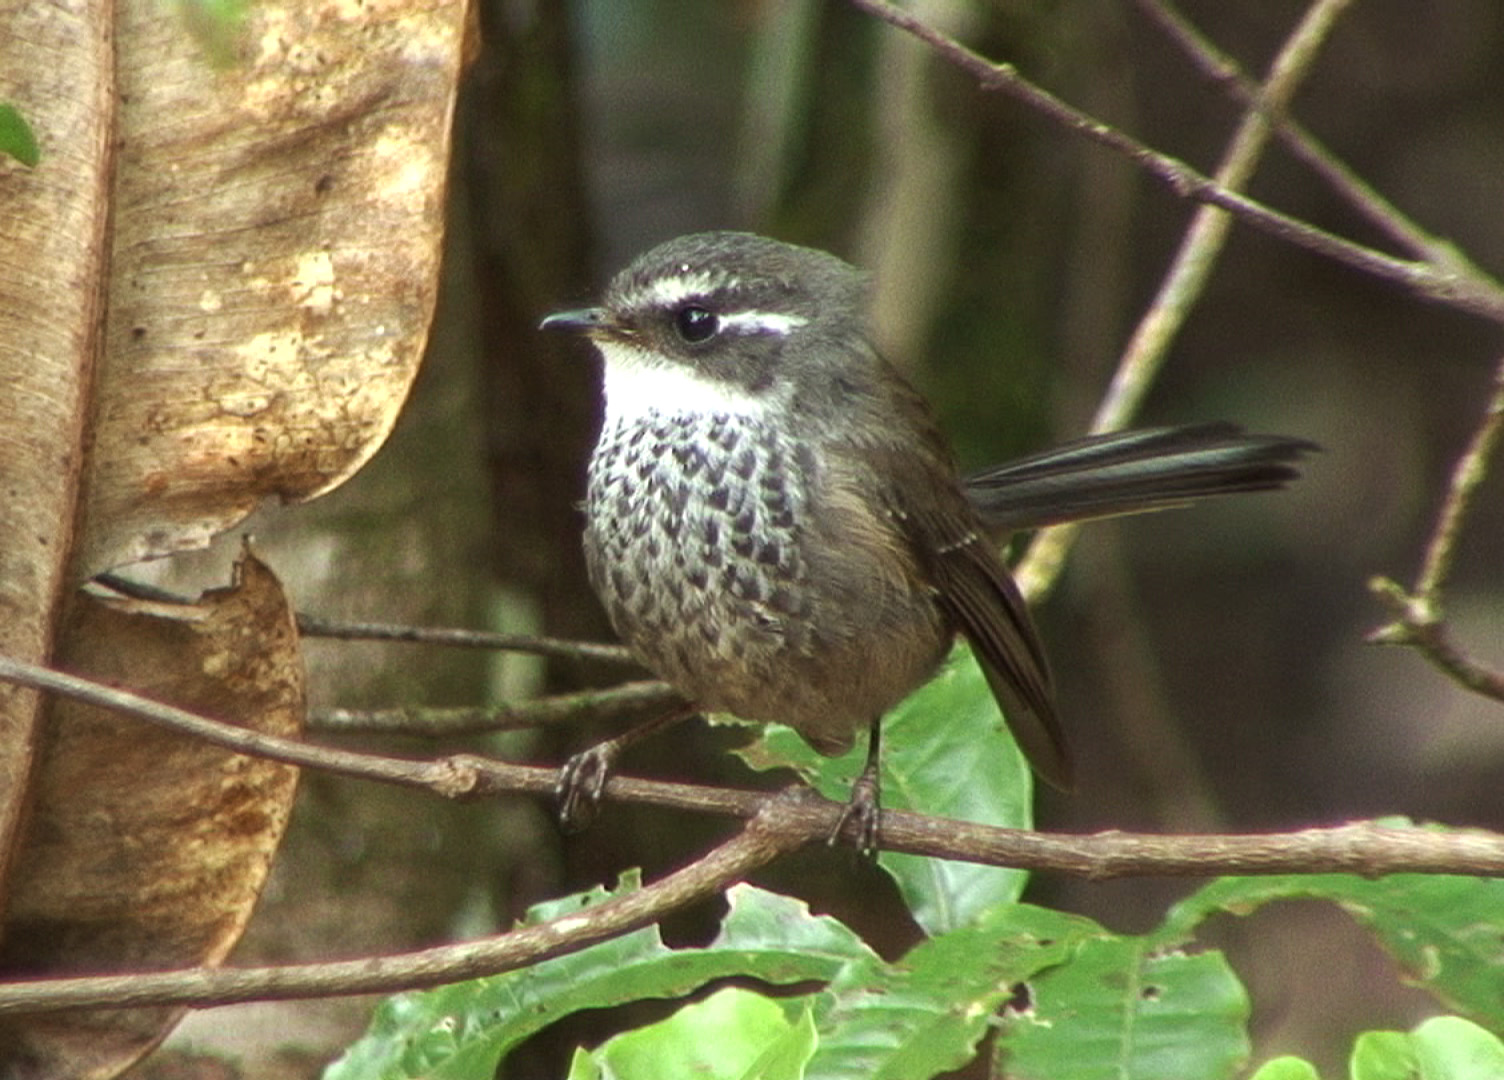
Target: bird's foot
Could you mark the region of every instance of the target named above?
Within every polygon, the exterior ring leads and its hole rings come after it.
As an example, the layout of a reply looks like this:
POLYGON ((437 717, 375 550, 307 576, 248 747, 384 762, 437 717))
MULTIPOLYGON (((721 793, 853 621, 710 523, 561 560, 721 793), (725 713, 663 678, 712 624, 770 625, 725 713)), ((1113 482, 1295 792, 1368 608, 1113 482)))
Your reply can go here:
POLYGON ((566 832, 578 832, 587 827, 594 819, 607 782, 615 770, 617 760, 626 749, 645 738, 694 715, 694 708, 686 704, 675 707, 624 732, 601 742, 571 757, 561 768, 555 787, 560 827, 566 832))
POLYGON ((880 786, 877 769, 870 767, 863 770, 854 783, 850 797, 827 841, 832 845, 849 837, 863 857, 874 858, 880 848, 881 832, 880 786))
POLYGON ((570 757, 560 769, 554 792, 558 805, 558 818, 561 829, 569 833, 578 832, 588 827, 595 818, 606 783, 614 770, 616 761, 623 748, 618 739, 608 739, 570 757))

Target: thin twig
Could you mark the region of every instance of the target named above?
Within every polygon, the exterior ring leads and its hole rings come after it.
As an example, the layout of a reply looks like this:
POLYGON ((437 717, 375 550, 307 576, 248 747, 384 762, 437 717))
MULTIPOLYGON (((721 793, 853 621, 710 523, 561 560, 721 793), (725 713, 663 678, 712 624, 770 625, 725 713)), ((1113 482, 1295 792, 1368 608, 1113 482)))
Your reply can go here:
MULTIPOLYGON (((1170 344, 1201 295, 1232 224, 1227 213, 1204 206, 1197 211, 1157 295, 1136 328, 1090 427, 1093 432, 1114 430, 1125 425, 1136 412, 1164 360, 1170 344)), ((1316 0, 1276 56, 1256 101, 1247 110, 1218 167, 1213 181, 1220 187, 1232 191, 1248 183, 1273 131, 1268 117, 1282 113, 1316 58, 1320 47, 1351 0, 1316 0)))
POLYGON ((1020 76, 1013 65, 994 63, 930 27, 917 17, 885 0, 849 0, 854 6, 920 39, 942 57, 975 77, 984 89, 1004 92, 1041 112, 1059 124, 1125 155, 1181 197, 1217 206, 1266 233, 1402 287, 1417 296, 1504 324, 1504 293, 1491 282, 1459 272, 1458 268, 1396 258, 1337 236, 1222 187, 1185 163, 1155 150, 1070 105, 1020 76))
MULTIPOLYGON (((343 621, 299 612, 295 616, 299 632, 308 637, 323 637, 344 640, 370 640, 521 652, 552 658, 620 664, 636 663, 631 654, 624 646, 526 635, 453 628, 420 627, 401 624, 343 621)), ((94 580, 123 595, 163 603, 191 604, 191 599, 153 585, 112 574, 102 574, 94 580)))
POLYGON ((1504 675, 1472 660, 1452 639, 1444 621, 1442 593, 1450 571, 1457 542, 1477 490, 1486 475, 1490 458, 1497 448, 1504 425, 1504 356, 1495 370, 1494 389, 1480 423, 1452 471, 1448 487, 1412 590, 1406 590, 1392 579, 1380 576, 1369 581, 1371 591, 1392 610, 1396 620, 1369 634, 1369 640, 1380 644, 1402 644, 1416 647, 1438 667, 1468 689, 1504 702, 1504 675))
MULTIPOLYGON (((1173 340, 1202 294, 1230 230, 1231 218, 1221 210, 1204 205, 1197 210, 1157 294, 1137 324, 1091 425, 1094 432, 1115 430, 1125 425, 1137 410, 1164 361, 1173 340)), ((1217 169, 1215 183, 1230 190, 1248 183, 1272 133, 1269 117, 1281 114, 1316 58, 1319 49, 1350 0, 1316 0, 1276 55, 1267 80, 1245 114, 1217 169)), ((1067 524, 1039 533, 1017 571, 1021 589, 1036 601, 1058 577, 1076 530, 1067 524)))
POLYGON ((613 687, 554 695, 515 704, 492 707, 418 707, 363 710, 332 708, 310 711, 307 728, 314 732, 335 734, 374 733, 434 737, 453 736, 621 718, 631 719, 683 706, 683 697, 662 681, 645 680, 624 683, 613 687))
MULTIPOLYGON (((1385 198, 1298 122, 1286 115, 1275 113, 1267 115, 1285 146, 1355 210, 1396 243, 1418 258, 1483 280, 1487 275, 1451 244, 1429 233, 1385 198)), ((1167 0, 1135 0, 1142 13, 1157 26, 1211 82, 1223 87, 1244 106, 1258 106, 1259 86, 1244 73, 1236 60, 1221 51, 1167 0)))
MULTIPOLYGON (((1344 870, 1371 875, 1405 871, 1504 875, 1504 836, 1478 831, 1439 831, 1357 826, 1282 834, 1242 835, 1157 835, 1114 832, 1089 836, 1042 834, 885 809, 880 824, 883 849, 986 864, 1079 874, 1091 877, 1293 873, 1344 870)), ((337 750, 249 731, 66 674, 0 656, 0 679, 115 709, 241 752, 344 775, 419 788, 450 798, 477 798, 509 793, 552 795, 559 773, 554 769, 512 764, 468 753, 422 761, 337 750)), ((798 797, 613 776, 604 787, 603 798, 751 820, 767 810, 770 798, 778 804, 778 819, 797 834, 790 844, 830 835, 843 813, 842 807, 811 792, 798 797)))
POLYGON ((1478 487, 1487 474, 1489 460, 1497 445, 1504 422, 1504 358, 1500 358, 1495 371, 1494 388, 1486 407, 1484 416, 1468 446, 1454 467, 1449 483, 1448 492, 1425 552, 1414 592, 1439 609, 1439 596, 1449 574, 1458 537, 1478 487))
POLYGON ((1395 613, 1395 621, 1369 634, 1368 639, 1372 643, 1412 646, 1436 667, 1466 689, 1497 701, 1504 702, 1504 674, 1474 660, 1453 640, 1446 623, 1438 617, 1433 621, 1425 621, 1427 617, 1418 613, 1427 607, 1390 579, 1377 576, 1369 582, 1370 590, 1395 613))
POLYGON ((523 652, 551 658, 624 664, 637 662, 623 646, 535 636, 453 628, 421 627, 393 624, 341 621, 300 613, 296 616, 298 628, 305 636, 352 640, 373 640, 523 652))

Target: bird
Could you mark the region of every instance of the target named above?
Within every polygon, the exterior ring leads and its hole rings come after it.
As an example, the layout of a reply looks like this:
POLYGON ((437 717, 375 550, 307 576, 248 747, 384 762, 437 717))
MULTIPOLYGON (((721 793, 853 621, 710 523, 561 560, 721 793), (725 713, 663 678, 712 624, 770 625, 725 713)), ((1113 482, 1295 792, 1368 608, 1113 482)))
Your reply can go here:
MULTIPOLYGON (((823 756, 844 754, 867 731, 867 760, 834 830, 870 853, 880 844, 880 740, 882 715, 935 674, 958 636, 966 638, 1020 748, 1045 782, 1069 790, 1074 772, 1057 712, 1052 674, 1039 634, 997 545, 1004 534, 1052 523, 1180 505, 1202 496, 1280 487, 1298 475, 1294 464, 1314 444, 1213 423, 1092 436, 963 478, 925 398, 873 347, 866 316, 867 278, 833 254, 744 232, 718 231, 679 236, 642 253, 611 280, 598 305, 550 314, 539 328, 583 334, 603 360, 603 420, 586 472, 584 543, 588 577, 618 635, 642 664, 674 687, 690 705, 640 728, 642 734, 698 710, 787 724, 823 756)), ((630 732, 570 760, 560 780, 564 819, 588 817, 630 732)))

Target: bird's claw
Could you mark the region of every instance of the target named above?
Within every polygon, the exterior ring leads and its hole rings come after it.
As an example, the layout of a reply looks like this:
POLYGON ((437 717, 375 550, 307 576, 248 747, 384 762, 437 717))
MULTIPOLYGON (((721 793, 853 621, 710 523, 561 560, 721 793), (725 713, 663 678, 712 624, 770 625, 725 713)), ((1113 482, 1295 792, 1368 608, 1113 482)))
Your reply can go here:
POLYGON ((612 773, 619 750, 610 740, 587 749, 569 758, 560 769, 554 792, 558 805, 558 818, 560 826, 565 832, 578 832, 588 827, 594 819, 607 781, 612 773))
POLYGON ((848 836, 853 840, 860 854, 867 858, 875 857, 880 847, 881 835, 881 818, 880 793, 877 773, 872 770, 866 770, 854 781, 850 797, 829 837, 828 843, 833 845, 848 836))

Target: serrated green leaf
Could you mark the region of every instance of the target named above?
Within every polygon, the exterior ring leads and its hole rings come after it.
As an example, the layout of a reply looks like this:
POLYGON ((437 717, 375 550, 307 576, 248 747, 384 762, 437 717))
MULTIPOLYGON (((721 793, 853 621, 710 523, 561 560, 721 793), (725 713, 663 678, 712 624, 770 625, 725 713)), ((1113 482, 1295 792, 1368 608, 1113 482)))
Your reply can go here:
POLYGON ((1083 942, 1068 963, 1043 972, 1031 982, 1032 1008, 1006 1018, 997 1040, 997 1052, 1011 1080, 1217 1080, 1235 1075, 1250 1055, 1246 1029, 1250 1006, 1246 993, 1220 953, 1162 953, 1151 950, 1144 939, 1105 936, 1083 942))
POLYGON ((786 1037, 793 1026, 778 1003, 763 995, 739 988, 726 988, 701 1001, 682 1007, 667 1019, 612 1038, 597 1051, 596 1058, 614 1080, 741 1080, 768 1048, 786 1037))
POLYGON ((816 1021, 821 1040, 808 1069, 809 1077, 827 1080, 922 1080, 966 1063, 1016 985, 1069 958, 1082 942, 1107 933, 1089 920, 1026 905, 1010 905, 989 910, 969 926, 922 942, 894 965, 877 961, 847 966, 817 998, 816 1021))
POLYGON ((1411 1037, 1422 1080, 1500 1080, 1504 1075, 1504 1045, 1499 1038, 1478 1025, 1460 1017, 1442 1016, 1425 1021, 1413 1030, 1411 1037))
POLYGON ((1399 874, 1377 879, 1336 874, 1222 878, 1210 883, 1175 906, 1152 937, 1162 946, 1185 942, 1206 917, 1217 912, 1245 915, 1268 902, 1286 899, 1324 899, 1341 905, 1357 922, 1372 931, 1413 982, 1426 988, 1442 1001, 1493 1028, 1504 1028, 1504 880, 1446 875, 1399 874))
POLYGON ((1392 1031, 1373 1031, 1360 1034, 1355 1041, 1349 1064, 1350 1080, 1415 1080, 1419 1069, 1411 1038, 1408 1034, 1392 1031))
POLYGON ((1285 1056, 1272 1059, 1258 1068, 1248 1080, 1319 1080, 1319 1076, 1314 1066, 1303 1059, 1291 1056, 1285 1056))
POLYGON ((7 154, 28 167, 34 167, 40 162, 40 149, 31 127, 17 109, 10 104, 0 103, 0 153, 7 154))
MULTIPOLYGON (((1032 781, 1029 767, 1010 736, 979 668, 964 645, 958 647, 936 677, 892 711, 883 721, 882 798, 884 806, 1011 828, 1029 828, 1032 824, 1032 781)), ((915 920, 932 936, 964 925, 990 907, 1016 901, 1028 878, 1024 871, 884 852, 877 860, 894 878, 915 920)), ((742 755, 753 768, 791 767, 830 799, 845 802, 866 758, 863 745, 835 760, 819 756, 790 728, 769 724, 762 740, 742 755)))
MULTIPOLYGON (((646 928, 528 968, 422 992, 395 995, 377 1008, 369 1031, 325 1071, 325 1080, 400 1080, 420 1076, 428 1080, 466 1080, 492 1077, 500 1058, 519 1041, 572 1012, 635 1000, 682 996, 715 979, 742 975, 773 984, 831 980, 846 964, 876 961, 876 956, 852 931, 828 916, 813 916, 803 902, 740 884, 727 892, 730 907, 717 938, 707 947, 674 950, 664 945, 656 928, 646 928)), ((548 902, 529 912, 528 923, 575 912, 637 887, 633 878, 611 893, 600 890, 548 902)))

